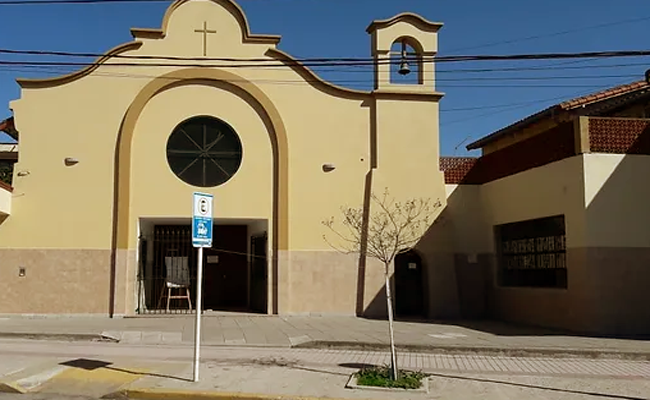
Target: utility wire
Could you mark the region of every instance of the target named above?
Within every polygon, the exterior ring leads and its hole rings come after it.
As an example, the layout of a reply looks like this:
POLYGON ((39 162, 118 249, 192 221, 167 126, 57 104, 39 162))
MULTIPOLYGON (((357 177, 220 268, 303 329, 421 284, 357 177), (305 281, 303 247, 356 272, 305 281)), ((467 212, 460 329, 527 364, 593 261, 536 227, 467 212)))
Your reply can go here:
POLYGON ((480 45, 476 45, 452 49, 445 52, 448 53, 459 51, 470 50, 481 48, 492 47, 505 44, 509 44, 550 37, 554 37, 594 29, 625 24, 650 20, 650 16, 649 16, 616 21, 588 26, 579 28, 555 32, 538 35, 529 36, 520 38, 506 40, 486 43, 480 45))
MULTIPOLYGON (((471 84, 465 85, 452 83, 443 85, 444 87, 455 88, 590 88, 595 86, 592 84, 471 84)), ((246 81, 248 82, 265 84, 288 85, 301 85, 322 82, 317 79, 263 79, 259 78, 245 79, 227 79, 224 81, 233 83, 246 81)), ((174 80, 178 80, 178 78, 144 74, 94 71, 91 76, 107 78, 140 78, 151 79, 156 78, 174 80)), ((356 79, 333 79, 326 82, 340 85, 353 84, 372 84, 373 79, 360 80, 356 79)), ((15 72, 33 72, 33 69, 10 68, 5 69, 0 67, 0 71, 6 71, 11 70, 15 72)), ((57 70, 49 70, 42 68, 40 69, 49 72, 64 73, 73 71, 57 70)), ((394 81, 384 79, 383 83, 389 83, 394 81)), ((634 77, 637 75, 630 75, 628 76, 615 76, 618 77, 634 77)), ((597 79, 603 77, 591 76, 590 78, 597 79)), ((459 82, 463 82, 463 79, 458 79, 459 82)), ((435 79, 430 81, 435 83, 435 79)))
MULTIPOLYGON (((446 122, 441 121, 440 126, 441 127, 452 125, 485 117, 525 108, 532 105, 546 103, 550 101, 555 101, 584 96, 595 91, 591 89, 590 91, 580 91, 571 93, 563 96, 559 96, 536 101, 527 102, 519 104, 513 104, 513 107, 507 107, 501 110, 478 114, 470 117, 467 117, 446 122)), ((460 146, 472 138, 478 136, 480 136, 472 132, 454 147, 454 155, 460 146)), ((605 90, 612 86, 601 86, 595 90, 596 91, 605 90)), ((620 82, 617 84, 622 84, 625 82, 620 82)))
MULTIPOLYGON (((641 76, 636 73, 633 74, 629 73, 624 75, 558 75, 536 76, 491 76, 448 78, 444 77, 440 78, 423 78, 423 82, 449 82, 460 81, 464 82, 469 81, 537 81, 560 80, 591 79, 622 78, 635 78, 641 76)), ((39 67, 45 70, 60 71, 57 67, 66 67, 58 65, 31 65, 31 61, 14 61, 14 65, 37 69, 39 67)), ((321 70, 314 70, 314 72, 330 71, 345 72, 362 72, 366 75, 375 72, 370 69, 363 71, 351 70, 353 71, 341 71, 337 69, 323 69, 321 70)), ((471 70, 462 69, 457 71, 448 70, 443 72, 474 72, 475 70, 471 70)), ((618 64, 618 66, 627 66, 648 65, 645 63, 640 63, 636 64, 618 64)), ((583 70, 586 68, 591 69, 591 66, 582 66, 578 69, 583 70)), ((526 69, 508 69, 508 71, 522 71, 526 69)), ((113 66, 116 64, 109 63, 102 65, 113 66)), ((74 72, 74 70, 66 69, 65 72, 74 72)), ((3 67, 1 59, 0 61, 0 68, 3 67)), ((437 74, 444 71, 436 71, 437 74)), ((151 64, 142 64, 146 66, 151 64)), ((485 71, 483 70, 476 70, 477 71, 485 71)))
MULTIPOLYGON (((420 57, 420 61, 438 63, 447 62, 492 61, 546 60, 555 59, 573 59, 590 58, 599 59, 623 57, 631 57, 650 56, 650 50, 625 50, 619 51, 582 52, 564 53, 542 53, 499 55, 472 55, 450 56, 432 56, 420 57)), ((295 63, 330 66, 367 65, 384 64, 398 64, 401 60, 397 57, 379 60, 365 57, 357 58, 308 58, 289 60, 269 65, 275 66, 295 63)), ((129 55, 117 54, 109 57, 119 59, 151 60, 188 61, 248 62, 262 64, 270 62, 269 58, 226 58, 196 57, 129 55)), ((75 57, 105 57, 105 54, 52 51, 0 49, 0 53, 18 55, 45 55, 75 57)), ((96 63, 72 62, 54 62, 46 65, 93 65, 96 63)), ((112 65, 129 66, 135 65, 128 63, 112 65)), ((178 66, 175 64, 160 64, 164 66, 178 66)), ((134 64, 136 65, 155 65, 157 64, 134 64)))

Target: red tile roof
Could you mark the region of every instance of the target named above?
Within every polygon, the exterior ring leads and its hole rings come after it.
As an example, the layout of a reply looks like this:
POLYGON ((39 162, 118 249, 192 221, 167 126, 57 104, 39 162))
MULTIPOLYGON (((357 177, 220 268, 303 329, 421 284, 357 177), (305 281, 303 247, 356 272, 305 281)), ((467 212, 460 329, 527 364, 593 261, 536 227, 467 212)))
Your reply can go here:
POLYGON ((639 81, 622 85, 591 94, 566 101, 557 105, 566 110, 571 109, 595 102, 607 99, 610 99, 619 95, 627 94, 642 89, 647 89, 650 85, 645 81, 639 81))
POLYGON ((10 136, 15 140, 19 139, 18 138, 18 133, 15 128, 14 117, 10 117, 2 121, 0 121, 0 131, 7 133, 10 136))
POLYGON ((474 157, 458 157, 440 156, 440 170, 444 173, 445 183, 448 184, 459 184, 463 183, 467 175, 475 165, 478 159, 474 157))
POLYGON ((13 187, 1 181, 0 182, 0 188, 4 189, 10 192, 13 192, 13 187))
POLYGON ((478 149, 490 143, 511 132, 525 127, 534 122, 553 115, 554 113, 567 111, 601 101, 612 99, 618 96, 625 95, 650 88, 650 84, 645 81, 638 81, 618 86, 601 91, 562 102, 549 107, 537 113, 531 115, 474 142, 469 144, 466 148, 470 150, 478 149))

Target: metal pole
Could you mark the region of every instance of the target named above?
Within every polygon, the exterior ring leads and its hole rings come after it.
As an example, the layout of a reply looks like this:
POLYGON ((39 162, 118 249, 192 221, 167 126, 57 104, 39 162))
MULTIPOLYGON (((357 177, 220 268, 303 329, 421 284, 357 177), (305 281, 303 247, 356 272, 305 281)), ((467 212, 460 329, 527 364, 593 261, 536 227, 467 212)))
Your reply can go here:
POLYGON ((200 345, 201 323, 202 297, 202 285, 203 263, 203 247, 198 247, 197 287, 196 294, 196 302, 195 300, 196 308, 195 331, 194 356, 193 381, 198 383, 199 379, 199 361, 200 345))

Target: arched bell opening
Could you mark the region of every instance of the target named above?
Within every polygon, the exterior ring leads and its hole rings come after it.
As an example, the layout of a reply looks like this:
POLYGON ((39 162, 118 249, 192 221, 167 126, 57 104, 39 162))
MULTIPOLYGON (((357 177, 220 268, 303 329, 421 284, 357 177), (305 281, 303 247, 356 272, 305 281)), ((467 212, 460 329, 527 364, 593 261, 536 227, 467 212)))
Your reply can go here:
POLYGON ((423 63, 423 51, 419 42, 411 37, 401 37, 394 41, 391 47, 390 56, 390 84, 403 84, 420 85, 424 84, 423 63))

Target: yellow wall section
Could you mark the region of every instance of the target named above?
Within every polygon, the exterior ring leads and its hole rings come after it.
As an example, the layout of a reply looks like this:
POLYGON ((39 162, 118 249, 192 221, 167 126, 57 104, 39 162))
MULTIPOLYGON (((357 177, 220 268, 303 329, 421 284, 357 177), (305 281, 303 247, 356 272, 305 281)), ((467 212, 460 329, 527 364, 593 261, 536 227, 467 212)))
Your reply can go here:
POLYGON ((263 122, 252 107, 239 97, 219 88, 203 85, 191 85, 171 89, 157 95, 149 102, 137 123, 133 139, 132 158, 131 200, 132 230, 136 229, 137 217, 189 217, 191 213, 191 198, 194 191, 210 193, 215 196, 214 218, 249 218, 272 219, 273 169, 273 155, 269 135, 263 122), (197 188, 184 183, 170 170, 166 156, 166 146, 169 135, 177 125, 186 119, 197 115, 206 115, 220 118, 232 126, 240 138, 243 148, 243 161, 237 173, 226 183, 215 188, 197 188))
POLYGON ((1 188, 0 189, 0 219, 3 214, 8 216, 11 212, 12 194, 12 193, 5 189, 1 188))
POLYGON ((585 202, 587 218, 587 245, 591 247, 650 247, 650 186, 646 184, 647 178, 647 172, 650 168, 650 157, 642 155, 589 154, 584 156, 585 174, 585 202))
POLYGON ((452 245, 456 247, 448 250, 460 253, 476 254, 483 253, 489 253, 493 251, 493 245, 486 233, 486 222, 482 207, 479 201, 481 189, 480 185, 446 185, 447 197, 447 206, 443 212, 444 224, 451 226, 451 231, 447 233, 453 236, 452 245))
POLYGON ((482 204, 487 225, 483 228, 486 236, 493 240, 493 226, 506 223, 521 221, 555 215, 564 214, 567 233, 567 247, 581 247, 585 245, 585 225, 583 163, 582 156, 576 156, 541 167, 536 168, 482 185, 480 200, 482 204))

